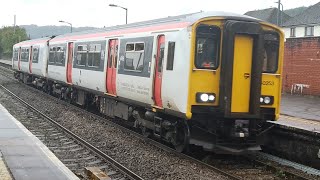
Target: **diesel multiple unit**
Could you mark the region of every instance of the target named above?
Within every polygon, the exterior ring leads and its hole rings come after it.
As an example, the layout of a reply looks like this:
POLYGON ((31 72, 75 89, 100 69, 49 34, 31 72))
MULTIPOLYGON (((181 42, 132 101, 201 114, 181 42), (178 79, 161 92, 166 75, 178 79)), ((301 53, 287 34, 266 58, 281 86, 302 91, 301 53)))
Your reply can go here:
POLYGON ((31 84, 46 92, 65 100, 85 107, 94 108, 103 115, 125 121, 141 131, 146 136, 153 136, 168 142, 180 151, 185 149, 191 145, 201 146, 207 150, 226 153, 238 153, 259 149, 260 141, 267 134, 266 120, 276 120, 279 116, 284 35, 278 27, 247 16, 218 12, 202 12, 196 13, 107 28, 93 31, 67 34, 49 38, 35 39, 14 44, 12 66, 15 71, 15 77, 23 82, 31 84))

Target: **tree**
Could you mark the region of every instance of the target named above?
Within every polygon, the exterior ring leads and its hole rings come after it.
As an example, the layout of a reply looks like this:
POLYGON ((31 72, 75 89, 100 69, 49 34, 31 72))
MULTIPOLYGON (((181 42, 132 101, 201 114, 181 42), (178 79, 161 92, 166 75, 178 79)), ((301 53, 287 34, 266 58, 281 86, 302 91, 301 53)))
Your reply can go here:
POLYGON ((26 32, 24 28, 16 27, 14 31, 14 27, 4 27, 0 29, 0 58, 9 58, 9 60, 12 56, 12 49, 13 45, 17 43, 28 39, 27 33, 26 32))

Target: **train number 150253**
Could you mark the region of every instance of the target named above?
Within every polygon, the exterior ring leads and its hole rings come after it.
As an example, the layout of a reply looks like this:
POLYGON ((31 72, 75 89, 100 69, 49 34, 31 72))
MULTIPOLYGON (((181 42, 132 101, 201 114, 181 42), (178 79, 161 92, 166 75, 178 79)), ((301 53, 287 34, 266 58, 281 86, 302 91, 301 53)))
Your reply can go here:
POLYGON ((269 86, 273 86, 274 85, 274 81, 262 81, 262 85, 269 86))

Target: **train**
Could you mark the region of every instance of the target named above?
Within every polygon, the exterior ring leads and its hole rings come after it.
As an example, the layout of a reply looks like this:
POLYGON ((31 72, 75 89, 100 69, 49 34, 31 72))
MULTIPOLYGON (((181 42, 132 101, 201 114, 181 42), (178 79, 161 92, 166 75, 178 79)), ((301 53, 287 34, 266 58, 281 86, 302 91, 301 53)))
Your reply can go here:
POLYGON ((17 79, 71 103, 88 108, 95 108, 100 114, 129 124, 147 137, 152 137, 168 143, 178 151, 184 151, 192 146, 200 147, 207 151, 230 154, 240 154, 260 150, 264 140, 268 136, 269 128, 267 121, 274 121, 279 118, 280 110, 281 86, 284 43, 284 34, 279 27, 252 17, 231 13, 215 12, 200 12, 104 28, 100 29, 29 40, 17 43, 13 47, 12 68, 17 79))

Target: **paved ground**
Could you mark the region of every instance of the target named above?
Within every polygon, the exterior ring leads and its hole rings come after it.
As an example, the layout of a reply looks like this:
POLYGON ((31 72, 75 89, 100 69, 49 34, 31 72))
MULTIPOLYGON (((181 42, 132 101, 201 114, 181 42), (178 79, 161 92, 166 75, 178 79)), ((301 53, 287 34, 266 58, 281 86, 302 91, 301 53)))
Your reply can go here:
POLYGON ((300 118, 309 119, 320 121, 320 97, 303 96, 291 95, 286 94, 282 96, 281 109, 281 114, 292 116, 300 118))

